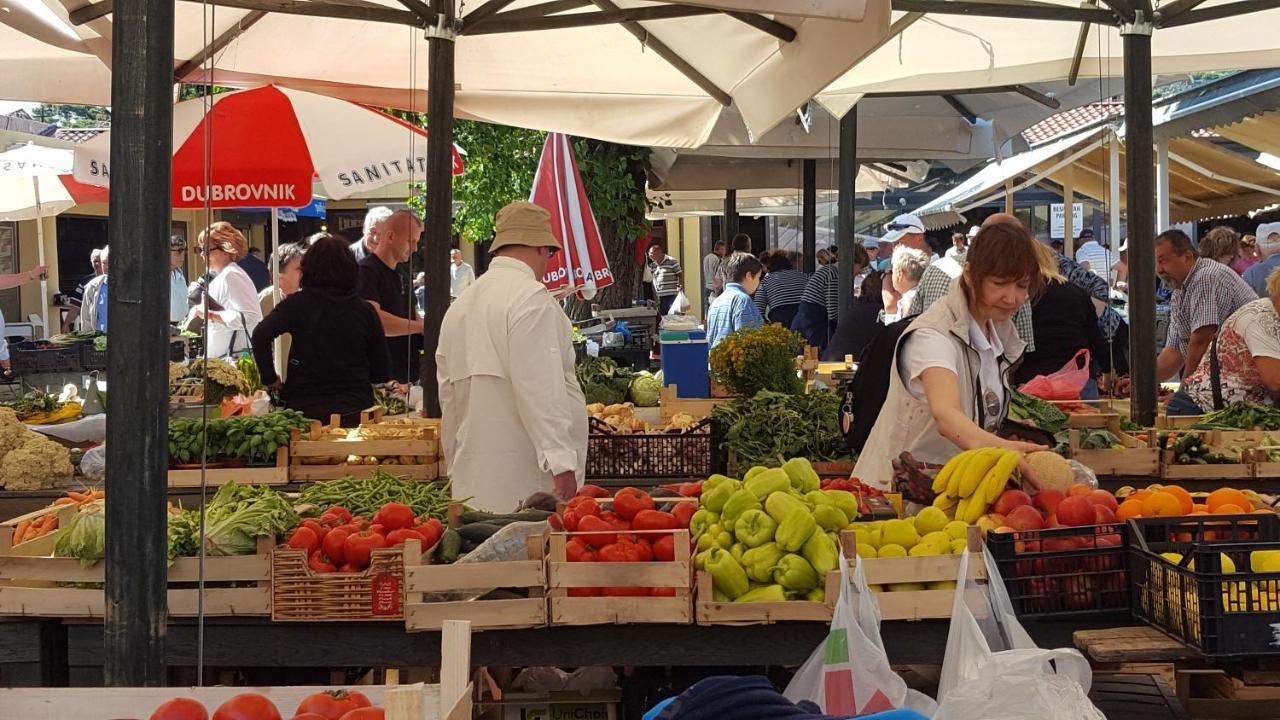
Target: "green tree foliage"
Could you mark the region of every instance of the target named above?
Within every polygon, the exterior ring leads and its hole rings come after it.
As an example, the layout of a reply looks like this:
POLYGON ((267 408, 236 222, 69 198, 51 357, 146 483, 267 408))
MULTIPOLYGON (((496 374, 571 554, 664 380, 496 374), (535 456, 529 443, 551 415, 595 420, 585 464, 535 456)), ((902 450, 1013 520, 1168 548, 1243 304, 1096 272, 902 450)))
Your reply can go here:
POLYGON ((86 105, 45 103, 37 106, 30 111, 32 116, 36 121, 52 124, 62 128, 85 128, 108 127, 111 123, 111 110, 107 107, 86 105))

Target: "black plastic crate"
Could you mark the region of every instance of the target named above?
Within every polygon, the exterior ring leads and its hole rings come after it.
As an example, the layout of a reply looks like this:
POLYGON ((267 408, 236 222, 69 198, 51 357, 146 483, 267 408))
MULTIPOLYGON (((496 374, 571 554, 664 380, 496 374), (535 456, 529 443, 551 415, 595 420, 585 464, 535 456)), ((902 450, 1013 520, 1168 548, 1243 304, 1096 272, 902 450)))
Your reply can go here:
POLYGON ((713 438, 709 421, 704 420, 685 433, 614 434, 606 432, 602 422, 590 417, 590 429, 586 473, 587 479, 643 479, 688 478, 704 479, 718 470, 713 451, 713 438))
POLYGON ((86 370, 106 370, 108 366, 107 350, 96 350, 93 340, 79 343, 79 361, 81 366, 86 370))
POLYGON ((204 351, 204 341, 203 336, 196 336, 184 338, 186 345, 186 355, 188 359, 198 359, 202 358, 204 351))
POLYGON ((986 547, 995 560, 1017 616, 1042 618, 1111 615, 1127 615, 1130 607, 1126 562, 1128 529, 1122 523, 987 534, 986 547))
POLYGON ((187 359, 188 349, 188 342, 184 339, 171 340, 169 347, 169 360, 172 362, 181 362, 187 359))
POLYGON ((80 352, 78 347, 74 345, 69 346, 41 348, 37 342, 25 341, 11 346, 11 368, 14 375, 25 375, 76 372, 80 367, 80 352))
POLYGON ((619 367, 628 367, 637 372, 650 370, 651 345, 647 342, 642 345, 629 344, 621 347, 600 347, 598 355, 603 358, 607 357, 613 359, 619 367))
POLYGON ((1129 520, 1131 538, 1130 551, 1130 572, 1133 615, 1200 650, 1205 657, 1220 658, 1275 655, 1280 648, 1275 625, 1280 618, 1280 572, 1251 572, 1250 554, 1259 550, 1280 551, 1280 519, 1274 514, 1250 514, 1246 515, 1210 515, 1167 518, 1137 518, 1129 520), (1224 572, 1224 554, 1235 566, 1235 572, 1224 572), (1161 553, 1175 553, 1182 558, 1164 557, 1161 553))

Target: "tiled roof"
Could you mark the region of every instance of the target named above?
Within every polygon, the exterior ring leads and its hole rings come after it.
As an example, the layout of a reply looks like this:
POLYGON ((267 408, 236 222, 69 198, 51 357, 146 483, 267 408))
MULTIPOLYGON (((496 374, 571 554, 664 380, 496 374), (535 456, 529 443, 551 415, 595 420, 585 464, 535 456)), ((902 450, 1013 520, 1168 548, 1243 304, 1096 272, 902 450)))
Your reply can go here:
POLYGON ((108 132, 110 128, 58 128, 54 134, 55 138, 78 144, 89 140, 104 132, 108 132))
POLYGON ((1075 130, 1114 118, 1124 114, 1124 105, 1122 101, 1109 100, 1088 104, 1056 114, 1025 130, 1022 135, 1028 143, 1035 144, 1056 138, 1075 130))

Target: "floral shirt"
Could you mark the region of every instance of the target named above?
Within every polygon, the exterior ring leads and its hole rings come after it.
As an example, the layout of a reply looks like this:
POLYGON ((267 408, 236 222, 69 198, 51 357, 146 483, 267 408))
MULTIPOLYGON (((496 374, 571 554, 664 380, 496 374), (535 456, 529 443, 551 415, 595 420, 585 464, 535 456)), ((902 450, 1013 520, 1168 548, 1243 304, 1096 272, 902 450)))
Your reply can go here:
MULTIPOLYGON (((1275 401, 1263 383, 1254 358, 1265 357, 1280 360, 1280 317, 1270 299, 1259 299, 1244 305, 1227 319, 1220 330, 1217 340, 1217 350, 1223 405, 1243 401, 1274 405, 1275 401)), ((1185 391, 1200 407, 1210 411, 1214 407, 1211 377, 1211 354, 1207 351, 1196 370, 1185 379, 1185 391)))

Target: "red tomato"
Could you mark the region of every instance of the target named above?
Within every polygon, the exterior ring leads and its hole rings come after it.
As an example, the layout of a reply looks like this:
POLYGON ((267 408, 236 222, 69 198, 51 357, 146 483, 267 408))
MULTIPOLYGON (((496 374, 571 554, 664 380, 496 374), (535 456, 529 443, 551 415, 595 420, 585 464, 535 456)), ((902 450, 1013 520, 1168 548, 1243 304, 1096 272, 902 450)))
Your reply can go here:
POLYGON ((327 534, 322 542, 322 549, 324 553, 331 561, 340 565, 346 562, 346 555, 345 544, 350 531, 340 527, 333 529, 327 534))
POLYGON ((687 502, 675 503, 671 513, 677 522, 680 528, 688 528, 690 525, 690 520, 697 510, 697 503, 687 502))
MULTIPOLYGON (((566 509, 560 516, 560 523, 566 531, 577 531, 581 516, 575 510, 571 509, 566 509)), ((551 523, 553 527, 555 523, 551 523)))
POLYGON ((350 701, 353 702, 356 708, 367 707, 373 706, 372 704, 363 692, 354 690, 348 690, 347 695, 350 701))
POLYGON ((577 530, 581 532, 602 533, 582 536, 585 541, 598 547, 614 543, 617 539, 616 533, 612 533, 615 529, 604 520, 594 515, 588 515, 578 520, 577 530))
POLYGON ((306 519, 301 522, 299 526, 310 528, 321 541, 329 530, 329 527, 322 524, 314 519, 306 519))
POLYGON ((337 572, 344 573, 358 573, 362 571, 362 568, 359 567, 349 562, 344 564, 338 568, 337 572))
POLYGON ((674 537, 671 535, 666 535, 655 540, 652 544, 652 549, 653 559, 659 561, 674 561, 674 537))
POLYGON ((651 595, 654 597, 676 597, 676 588, 667 588, 657 587, 651 589, 651 595))
POLYGON ((582 497, 601 498, 610 496, 607 490, 596 485, 590 484, 586 484, 581 487, 577 493, 577 496, 582 497))
POLYGON ((634 487, 627 487, 620 490, 614 495, 613 510, 622 519, 630 521, 642 510, 652 510, 654 506, 654 501, 648 494, 634 487))
POLYGON ((562 516, 558 513, 554 513, 548 517, 548 522, 552 531, 561 531, 566 530, 562 516))
POLYGON ((675 517, 670 513, 654 510, 640 510, 632 520, 632 530, 666 530, 677 529, 679 525, 675 517))
POLYGON ((370 567, 372 550, 387 547, 386 539, 383 535, 369 531, 363 531, 358 533, 347 536, 345 540, 345 551, 346 561, 362 569, 370 567))
POLYGON ((600 506, 593 497, 583 496, 579 496, 570 499, 566 504, 566 508, 575 512, 579 518, 588 515, 600 516, 600 506))
POLYGON ((631 526, 630 522, 622 518, 612 511, 605 511, 600 514, 601 519, 607 522, 612 528, 619 530, 630 530, 631 526))
POLYGON ((368 702, 362 694, 348 692, 343 690, 321 692, 310 695, 303 699, 295 712, 296 716, 309 713, 321 716, 327 720, 338 720, 346 713, 357 708, 367 706, 368 702), (357 702, 356 696, 364 703, 357 702))
POLYGON ((386 535, 386 546, 396 546, 403 545, 406 540, 417 540, 421 542, 424 550, 429 548, 424 538, 420 532, 410 528, 405 529, 397 529, 392 531, 386 535))
POLYGON ((341 519, 343 524, 351 521, 352 517, 351 513, 344 506, 333 506, 324 512, 324 515, 335 515, 341 519))
POLYGON ((568 562, 593 562, 597 559, 595 551, 585 539, 581 537, 573 537, 566 544, 566 555, 568 562))
POLYGON ((175 698, 159 706, 150 716, 150 720, 208 720, 208 714, 206 709, 202 704, 191 698, 175 698))
POLYGON ((308 556, 320 548, 320 539, 318 535, 308 527, 300 526, 291 533, 287 541, 287 545, 291 548, 301 549, 305 551, 308 556))
POLYGON ((350 711, 343 715, 339 720, 384 720, 385 717, 383 708, 371 707, 365 707, 350 711))
POLYGON ((317 550, 310 555, 308 561, 308 565, 312 572, 323 574, 337 571, 338 567, 328 560, 321 551, 317 550))
POLYGON ((431 522, 425 523, 416 529, 419 534, 423 537, 423 550, 429 549, 437 544, 441 538, 444 532, 442 524, 438 520, 433 518, 431 522))
POLYGON ((222 704, 212 716, 212 720, 281 720, 281 716, 277 708, 270 700, 263 696, 255 693, 244 693, 233 697, 222 704))
POLYGON ((415 515, 413 509, 406 505, 396 502, 391 502, 382 506, 374 518, 374 522, 379 523, 389 530, 407 528, 412 525, 415 515))
POLYGON ((645 597, 651 595, 652 588, 644 587, 605 587, 600 589, 602 596, 631 597, 645 597))
POLYGON ((313 713, 302 713, 294 716, 291 720, 329 720, 324 716, 313 713))

